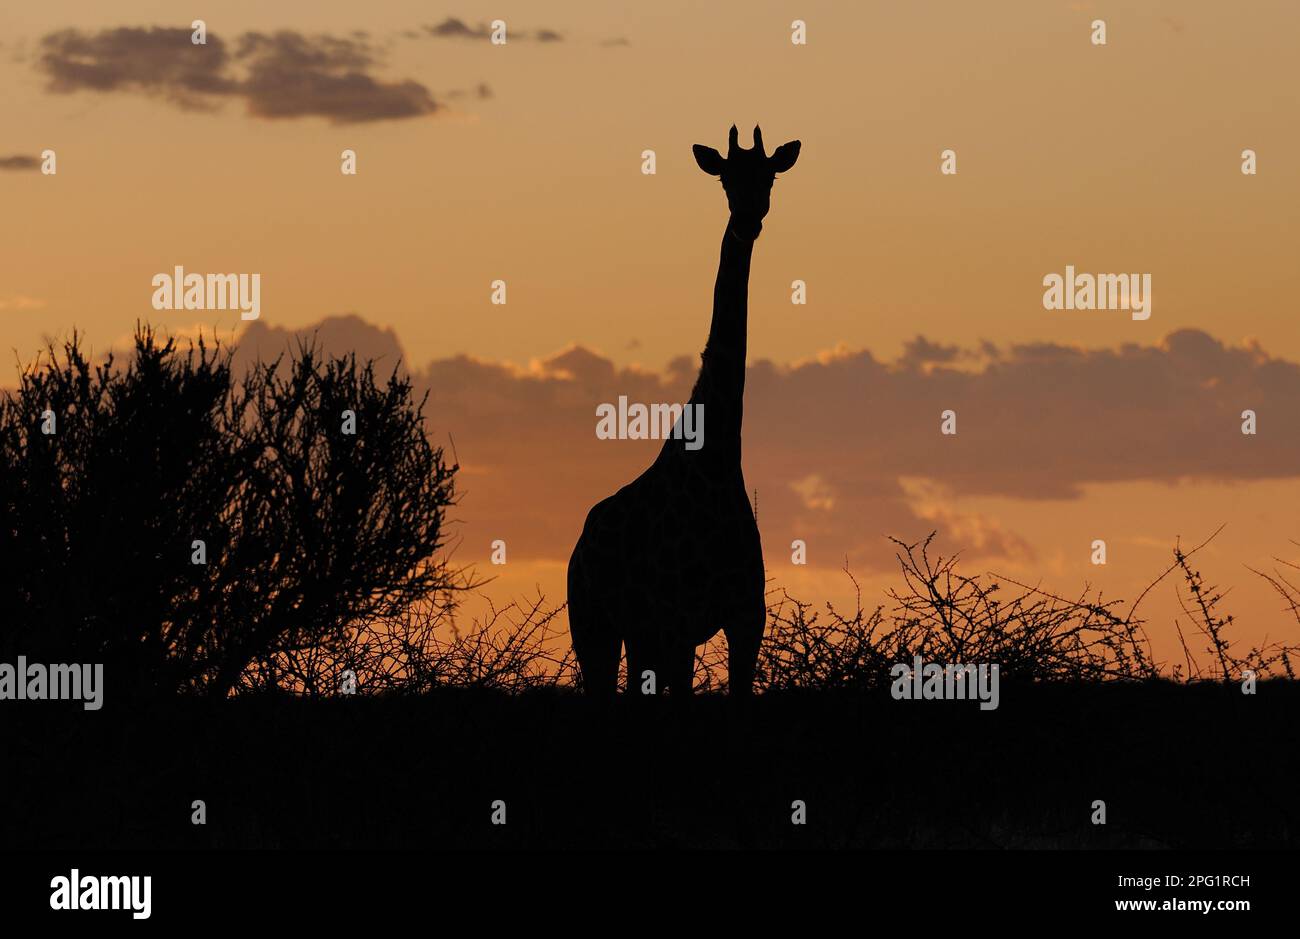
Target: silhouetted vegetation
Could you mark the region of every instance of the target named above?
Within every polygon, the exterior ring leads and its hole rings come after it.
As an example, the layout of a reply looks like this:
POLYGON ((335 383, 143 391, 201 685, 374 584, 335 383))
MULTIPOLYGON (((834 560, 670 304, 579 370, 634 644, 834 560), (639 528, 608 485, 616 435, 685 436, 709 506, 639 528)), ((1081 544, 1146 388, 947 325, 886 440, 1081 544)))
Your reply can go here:
MULTIPOLYGON (((1239 654, 1229 634, 1234 617, 1218 613, 1223 596, 1188 561, 1205 543, 1187 552, 1177 544, 1172 564, 1132 603, 1105 599, 1084 589, 1072 599, 995 575, 964 575, 957 570, 958 557, 933 554, 933 534, 918 543, 895 541, 902 585, 888 590, 887 603, 866 609, 858 582, 846 568, 857 599, 849 611, 827 602, 822 610, 782 589, 772 590, 755 681, 757 692, 816 691, 872 691, 889 685, 890 666, 919 656, 926 662, 998 662, 1003 680, 1070 684, 1151 680, 1240 682, 1249 671, 1259 678, 1295 678, 1291 661, 1300 647, 1279 642, 1265 643, 1239 654), (1175 570, 1182 574, 1185 593, 1179 595, 1191 623, 1206 641, 1200 657, 1183 642, 1184 663, 1156 662, 1138 609, 1146 594, 1175 570)), ((281 655, 270 680, 259 669, 249 669, 237 691, 285 690, 313 695, 338 691, 341 674, 353 673, 358 695, 421 695, 440 688, 490 690, 516 694, 529 691, 580 688, 581 678, 560 616, 565 607, 549 605, 542 595, 489 608, 485 620, 457 625, 461 593, 438 590, 389 615, 349 624, 331 646, 306 648, 281 655)), ((694 681, 697 693, 727 692, 727 650, 722 634, 699 650, 694 681)), ((627 683, 624 662, 619 682, 627 683)))
MULTIPOLYGON (((887 603, 865 609, 857 580, 846 570, 857 600, 847 612, 828 602, 821 610, 781 589, 773 590, 755 682, 756 691, 873 691, 889 684, 891 665, 919 656, 926 662, 998 663, 1003 680, 1073 684, 1164 679, 1239 682, 1251 671, 1259 678, 1294 677, 1291 661, 1300 647, 1270 642, 1238 654, 1228 632, 1234 619, 1217 613, 1222 598, 1188 562, 1204 543, 1188 552, 1176 545, 1172 564, 1131 604, 1082 591, 1071 599, 1003 577, 961 574, 955 557, 932 553, 933 534, 918 543, 895 541, 902 585, 888 591, 887 603), (1174 571, 1181 571, 1192 602, 1183 605, 1206 641, 1204 667, 1184 642, 1185 663, 1156 662, 1138 610, 1147 593, 1174 571)), ((541 596, 489 610, 486 620, 462 629, 456 623, 457 595, 424 598, 391 617, 353 625, 330 653, 302 655, 278 674, 294 678, 286 687, 311 694, 336 687, 345 668, 356 674, 358 694, 422 694, 441 687, 512 692, 579 688, 581 679, 559 616, 564 606, 549 606, 541 596)), ((695 678, 696 692, 727 691, 727 650, 722 635, 699 650, 695 678)))
MULTIPOLYGON (((1235 642, 1226 634, 1235 617, 1219 612, 1225 593, 1216 586, 1207 584, 1200 570, 1193 567, 1189 560, 1196 549, 1185 554, 1180 544, 1174 548, 1175 564, 1182 576, 1186 593, 1179 591, 1179 601, 1184 612, 1206 642, 1205 650, 1212 663, 1207 672, 1190 652, 1179 624, 1178 631, 1186 658, 1186 671, 1182 672, 1182 666, 1175 666, 1175 675, 1198 679, 1209 677, 1226 682, 1239 681, 1247 671, 1261 677, 1281 675, 1293 680, 1295 676, 1291 659, 1300 651, 1300 646, 1277 642, 1265 643, 1249 648, 1243 656, 1235 651, 1235 642)), ((1291 604, 1293 612, 1297 610, 1293 596, 1294 589, 1280 572, 1272 576, 1252 570, 1271 584, 1291 604)))
POLYGON ((244 692, 274 689, 313 695, 337 693, 346 675, 354 676, 356 694, 417 696, 441 688, 501 691, 513 694, 544 688, 576 686, 576 666, 564 627, 556 621, 562 608, 548 607, 542 596, 497 607, 489 601, 486 618, 462 628, 456 623, 458 592, 439 591, 421 598, 390 615, 349 624, 340 640, 327 649, 319 647, 297 650, 280 655, 273 673, 250 668, 238 690, 244 692))
POLYGON ((395 373, 383 383, 352 357, 325 360, 305 344, 290 358, 256 364, 237 380, 228 353, 200 342, 183 353, 146 327, 137 331, 132 361, 120 369, 112 356, 94 365, 75 337, 22 372, 19 388, 0 400, 0 606, 6 610, 0 658, 104 663, 118 694, 191 692, 223 698, 255 672, 265 680, 303 655, 332 650, 356 621, 396 614, 432 591, 454 587, 454 576, 437 560, 456 470, 429 441, 409 382, 395 373), (355 420, 355 433, 344 432, 345 420, 355 420))
MULTIPOLYGON (((875 688, 888 683, 890 665, 919 657, 928 662, 998 662, 1004 680, 1076 683, 1159 679, 1241 681, 1248 671, 1259 677, 1294 677, 1291 661, 1300 646, 1269 642, 1238 655, 1227 632, 1234 618, 1218 613, 1223 594, 1206 584, 1189 559, 1211 539, 1188 551, 1176 544, 1173 563, 1130 604, 1091 594, 1087 586, 1072 599, 1004 577, 960 574, 957 557, 932 554, 934 534, 912 545, 894 538, 903 586, 889 590, 887 603, 865 611, 857 582, 847 570, 858 600, 847 613, 828 603, 823 612, 783 591, 769 610, 769 625, 759 659, 758 690, 875 688), (1184 642, 1185 663, 1166 666, 1155 661, 1139 610, 1145 595, 1175 570, 1181 571, 1190 600, 1183 609, 1208 642, 1204 652, 1214 665, 1203 668, 1184 642)), ((725 647, 714 644, 702 654, 696 680, 707 687, 725 687, 725 647)), ((1292 590, 1300 611, 1300 591, 1292 590)))
POLYGON ((1154 677, 1156 673, 1139 619, 1117 613, 1118 601, 1090 600, 1086 592, 1072 600, 1003 580, 959 573, 956 557, 932 554, 933 533, 922 542, 910 544, 894 539, 903 586, 889 589, 887 603, 865 613, 855 579, 856 605, 852 613, 843 613, 828 603, 824 616, 784 592, 772 615, 768 642, 760 661, 761 685, 769 689, 812 687, 874 687, 889 681, 889 666, 919 656, 927 662, 998 663, 1004 679, 1040 681, 1095 681, 1154 677))

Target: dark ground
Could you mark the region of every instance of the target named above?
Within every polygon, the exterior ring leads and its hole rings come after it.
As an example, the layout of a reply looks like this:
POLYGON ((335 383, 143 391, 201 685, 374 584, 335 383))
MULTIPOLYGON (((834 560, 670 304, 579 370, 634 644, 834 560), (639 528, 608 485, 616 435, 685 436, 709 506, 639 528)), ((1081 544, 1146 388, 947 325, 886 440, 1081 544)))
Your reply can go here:
POLYGON ((5 802, 0 848, 493 848, 498 847, 1297 848, 1300 685, 1263 681, 1252 698, 1233 686, 1126 685, 1017 687, 1004 680, 999 710, 981 713, 976 702, 893 701, 885 690, 867 697, 824 693, 768 694, 741 706, 722 697, 698 696, 684 714, 662 699, 638 713, 624 701, 604 714, 570 693, 531 693, 521 697, 446 691, 421 699, 245 699, 216 703, 180 700, 148 708, 109 701, 98 714, 66 703, 7 702, 0 706, 0 798, 5 802), (191 801, 206 801, 207 825, 191 825, 191 801), (807 826, 790 824, 794 799, 807 803, 807 826), (491 825, 492 801, 507 802, 507 825, 491 825), (1106 801, 1108 824, 1090 824, 1095 799, 1106 801))

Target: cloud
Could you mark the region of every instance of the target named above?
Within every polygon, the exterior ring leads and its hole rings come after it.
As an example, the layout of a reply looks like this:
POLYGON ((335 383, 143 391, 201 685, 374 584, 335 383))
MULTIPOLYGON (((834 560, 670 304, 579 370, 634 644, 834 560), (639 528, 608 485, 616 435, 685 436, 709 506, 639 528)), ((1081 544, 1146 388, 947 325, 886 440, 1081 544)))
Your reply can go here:
POLYGON ((125 90, 161 95, 173 103, 187 108, 204 107, 208 96, 232 94, 238 84, 228 73, 230 58, 222 39, 209 34, 206 45, 192 45, 190 29, 153 27, 121 27, 87 34, 71 28, 43 36, 37 65, 49 76, 48 90, 64 94, 83 89, 103 92, 125 90))
MULTIPOLYGON (((489 40, 493 31, 490 25, 481 22, 472 28, 460 19, 449 16, 440 23, 427 25, 423 28, 427 34, 436 38, 445 38, 475 40, 489 40)), ((507 27, 508 39, 532 39, 539 42, 559 42, 564 40, 564 36, 555 30, 543 28, 532 33, 507 27)))
POLYGON ((900 364, 910 367, 922 367, 931 363, 950 363, 959 358, 961 351, 957 346, 949 346, 933 343, 923 337, 919 336, 905 344, 903 355, 900 360, 900 364))
POLYGON ((425 30, 431 35, 443 38, 487 39, 490 35, 490 29, 486 26, 481 24, 476 29, 472 29, 459 19, 453 17, 449 17, 440 24, 425 26, 425 30))
POLYGON ((12 155, 10 156, 0 157, 0 170, 17 171, 38 169, 41 165, 41 161, 39 157, 27 155, 12 155))
MULTIPOLYGON (((790 366, 759 359, 748 368, 744 433, 745 481, 759 496, 761 528, 768 553, 788 552, 793 538, 808 541, 811 564, 837 568, 847 557, 856 570, 892 570, 891 535, 913 540, 938 527, 948 550, 962 550, 969 559, 1026 559, 1033 553, 1022 537, 995 519, 961 507, 970 496, 1026 501, 1077 498, 1089 484, 1142 481, 1282 479, 1300 477, 1300 364, 1271 357, 1254 345, 1228 345, 1198 330, 1180 330, 1156 345, 1087 349, 1057 344, 949 347, 919 337, 898 360, 881 361, 865 350, 841 350, 790 366), (1256 411, 1261 433, 1249 437, 1240 432, 1242 410, 1256 411), (957 412, 957 436, 940 435, 940 414, 948 408, 957 412)), ((700 358, 682 355, 658 371, 619 366, 594 350, 573 346, 523 367, 464 356, 441 359, 411 372, 418 390, 430 392, 425 414, 432 437, 446 445, 450 433, 465 471, 461 512, 468 538, 488 541, 509 531, 515 556, 564 560, 590 507, 638 475, 657 456, 659 442, 597 440, 595 407, 625 394, 631 402, 682 402, 689 394, 700 358)), ((353 318, 333 323, 334 343, 395 359, 402 355, 395 336, 353 318)))
POLYGON ((375 54, 363 38, 308 37, 292 32, 278 32, 270 36, 251 32, 241 37, 236 58, 247 63, 248 75, 240 87, 252 115, 265 118, 322 116, 337 124, 414 117, 439 110, 428 89, 415 81, 383 82, 366 73, 376 62, 375 54))
POLYGON ((377 53, 367 42, 363 34, 344 38, 322 35, 311 37, 291 31, 281 31, 271 34, 253 32, 242 34, 238 41, 235 57, 239 59, 250 59, 255 63, 272 61, 277 67, 334 72, 365 69, 376 64, 377 53))
POLYGON ((834 494, 819 475, 815 473, 789 483, 789 487, 799 495, 805 508, 816 510, 830 511, 834 509, 835 501, 834 494))
POLYGON ((219 37, 209 32, 206 45, 193 45, 188 29, 120 27, 87 34, 71 28, 42 37, 39 67, 48 77, 48 89, 54 93, 124 91, 154 95, 189 110, 211 110, 227 99, 243 99, 249 114, 266 120, 318 116, 335 123, 353 123, 416 117, 440 110, 428 89, 416 81, 384 81, 372 74, 383 62, 363 31, 340 37, 284 31, 268 34, 253 32, 241 34, 230 47, 219 37))
POLYGON ((376 375, 387 377, 395 367, 402 371, 403 351, 394 331, 371 325, 355 314, 345 314, 326 318, 315 326, 300 330, 292 330, 268 325, 261 320, 252 322, 238 335, 235 363, 237 367, 255 360, 270 360, 293 351, 299 341, 312 341, 324 355, 341 356, 355 352, 359 360, 374 360, 376 375))

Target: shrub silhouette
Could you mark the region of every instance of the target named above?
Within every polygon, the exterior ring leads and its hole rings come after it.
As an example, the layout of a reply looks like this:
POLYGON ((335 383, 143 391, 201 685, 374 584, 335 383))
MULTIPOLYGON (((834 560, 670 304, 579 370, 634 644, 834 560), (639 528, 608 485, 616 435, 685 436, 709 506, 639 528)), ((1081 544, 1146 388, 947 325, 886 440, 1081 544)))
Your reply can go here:
POLYGON ((183 353, 147 326, 136 329, 134 355, 124 370, 110 356, 98 366, 86 358, 77 335, 22 372, 19 388, 0 401, 0 602, 10 614, 0 634, 0 660, 105 663, 106 681, 116 694, 231 693, 249 668, 268 668, 291 652, 332 647, 354 621, 394 614, 431 591, 452 588, 453 575, 437 560, 456 470, 426 438, 420 401, 396 371, 382 384, 352 357, 324 359, 311 344, 301 344, 289 360, 256 363, 236 381, 229 353, 200 341, 183 353), (193 541, 205 542, 206 564, 193 563, 193 541), (345 409, 355 413, 355 435, 342 433, 345 409), (42 432, 52 415, 54 433, 42 432))
POLYGON ((576 663, 564 626, 556 621, 562 607, 549 607, 542 595, 497 606, 488 601, 484 618, 462 628, 455 621, 459 592, 441 591, 421 598, 395 614, 351 624, 340 641, 328 650, 315 648, 285 653, 273 670, 249 669, 239 691, 281 690, 312 696, 336 689, 344 669, 355 675, 357 695, 419 696, 437 689, 482 690, 512 694, 577 685, 576 663))
MULTIPOLYGON (((851 610, 841 610, 828 603, 824 612, 782 590, 769 607, 769 625, 760 654, 756 686, 763 691, 820 690, 868 690, 890 684, 890 667, 897 663, 912 664, 915 655, 930 663, 998 663, 1004 678, 1048 682, 1090 682, 1158 677, 1158 668, 1150 659, 1149 643, 1133 609, 1121 616, 1118 602, 1092 598, 1086 588, 1075 600, 1065 598, 1003 578, 961 574, 955 557, 935 554, 932 549, 935 532, 915 544, 893 539, 902 584, 888 590, 887 603, 865 610, 856 579, 847 571, 857 598, 851 610)), ((701 660, 698 676, 711 685, 719 684, 719 663, 726 649, 709 649, 701 660)))

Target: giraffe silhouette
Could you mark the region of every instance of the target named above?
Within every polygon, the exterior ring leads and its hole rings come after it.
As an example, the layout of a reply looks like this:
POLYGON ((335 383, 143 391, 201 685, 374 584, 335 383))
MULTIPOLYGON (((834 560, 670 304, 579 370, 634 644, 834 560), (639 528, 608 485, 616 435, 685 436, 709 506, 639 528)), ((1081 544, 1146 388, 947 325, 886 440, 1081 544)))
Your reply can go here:
POLYGON ((800 152, 800 141, 788 142, 767 156, 757 125, 752 149, 740 149, 733 124, 726 158, 711 148, 696 144, 692 151, 701 170, 721 179, 731 213, 722 240, 709 336, 703 352, 701 368, 687 407, 702 406, 703 446, 692 450, 675 434, 666 440, 655 462, 635 480, 591 508, 568 565, 568 595, 571 638, 586 692, 599 698, 615 695, 621 647, 626 645, 629 693, 642 691, 644 671, 654 671, 656 687, 666 687, 674 697, 691 694, 696 648, 722 629, 728 640, 730 693, 750 693, 766 618, 764 570, 759 533, 741 469, 741 434, 746 358, 748 280, 753 247, 769 209, 774 175, 792 168, 800 152))

